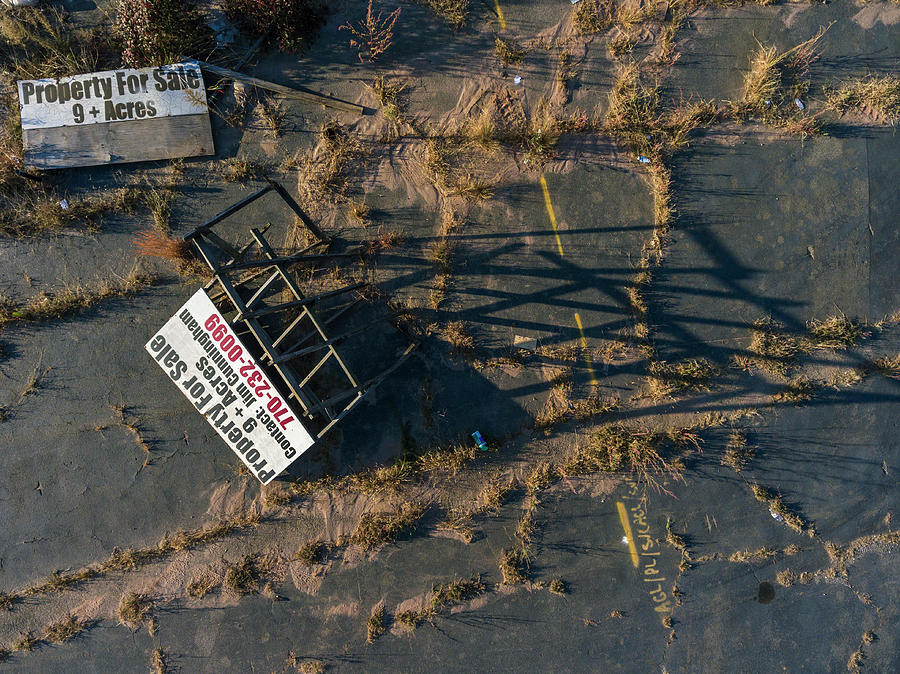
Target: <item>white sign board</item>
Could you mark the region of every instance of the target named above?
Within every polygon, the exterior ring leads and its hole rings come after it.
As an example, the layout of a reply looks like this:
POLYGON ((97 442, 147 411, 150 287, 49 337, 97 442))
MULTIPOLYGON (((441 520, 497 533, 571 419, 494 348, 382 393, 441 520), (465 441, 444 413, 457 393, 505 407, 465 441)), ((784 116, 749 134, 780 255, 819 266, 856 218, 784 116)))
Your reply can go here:
POLYGON ((92 73, 61 78, 18 81, 18 87, 22 129, 47 128, 206 113, 206 93, 199 65, 195 61, 153 68, 130 69, 92 73))
POLYGON ((145 348, 182 392, 263 484, 267 484, 315 442, 207 296, 201 288, 179 310, 149 341, 145 348))
POLYGON ((39 168, 56 168, 209 154, 213 151, 205 87, 199 63, 191 61, 160 67, 96 72, 55 79, 22 80, 17 82, 26 164, 39 168))

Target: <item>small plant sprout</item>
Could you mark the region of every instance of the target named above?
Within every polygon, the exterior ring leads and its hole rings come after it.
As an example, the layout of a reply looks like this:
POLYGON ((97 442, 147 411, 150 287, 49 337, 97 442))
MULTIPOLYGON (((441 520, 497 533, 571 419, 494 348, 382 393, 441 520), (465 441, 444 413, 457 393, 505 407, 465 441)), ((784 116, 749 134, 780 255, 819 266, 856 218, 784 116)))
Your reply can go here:
POLYGON ((376 16, 373 11, 372 0, 369 0, 367 10, 366 17, 355 26, 349 22, 339 27, 339 30, 348 30, 352 36, 349 43, 350 47, 357 49, 360 62, 373 62, 391 46, 393 39, 393 29, 401 12, 400 6, 385 17, 380 10, 376 16))

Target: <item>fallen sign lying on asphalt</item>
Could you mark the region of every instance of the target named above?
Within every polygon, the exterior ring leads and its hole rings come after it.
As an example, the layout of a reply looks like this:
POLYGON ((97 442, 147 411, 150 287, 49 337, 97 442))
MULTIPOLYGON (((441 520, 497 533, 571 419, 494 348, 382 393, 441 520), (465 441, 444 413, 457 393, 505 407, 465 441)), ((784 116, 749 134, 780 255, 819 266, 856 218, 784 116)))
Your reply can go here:
POLYGON ((95 72, 56 79, 20 80, 18 86, 25 165, 29 168, 48 169, 131 162, 213 154, 214 150, 202 72, 197 61, 187 61, 162 67, 95 72))
POLYGON ((204 290, 200 288, 150 340, 145 347, 170 378, 264 485, 279 474, 298 456, 315 442, 265 374, 256 363, 204 290))
POLYGON ((342 260, 355 260, 367 255, 368 245, 346 247, 350 242, 333 239, 314 223, 281 185, 266 178, 266 185, 215 215, 182 237, 199 263, 209 267, 211 278, 147 344, 147 351, 262 483, 267 484, 356 408, 409 359, 419 340, 403 324, 404 309, 394 309, 384 295, 365 280, 347 284, 332 277, 328 266, 342 260), (278 197, 291 219, 279 225, 276 217, 262 228, 250 227, 250 240, 241 246, 222 237, 234 231, 235 220, 253 223, 258 216, 243 210, 270 194, 278 197), (302 249, 292 244, 277 252, 265 234, 273 227, 281 241, 301 235, 302 249), (213 229, 222 224, 221 235, 213 229))

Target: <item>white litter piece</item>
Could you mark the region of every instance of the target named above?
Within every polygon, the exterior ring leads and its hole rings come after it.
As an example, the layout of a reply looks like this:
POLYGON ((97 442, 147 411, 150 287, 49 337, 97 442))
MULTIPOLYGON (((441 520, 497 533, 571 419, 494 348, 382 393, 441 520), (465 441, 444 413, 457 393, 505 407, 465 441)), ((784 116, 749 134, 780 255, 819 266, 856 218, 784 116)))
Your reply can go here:
POLYGON ((60 201, 59 202, 59 206, 60 206, 62 210, 69 210, 69 205, 68 200, 64 199, 60 201))
POLYGON ((775 520, 779 522, 783 522, 784 520, 783 516, 771 509, 770 510, 770 514, 775 520))
POLYGON ((628 541, 627 536, 623 536, 622 539, 622 543, 626 545, 628 544, 628 541))
POLYGON ((514 335, 514 348, 532 351, 537 349, 537 339, 519 335, 514 335))
POLYGON ((803 103, 800 99, 795 99, 794 101, 796 105, 801 111, 805 109, 805 105, 803 103))
POLYGON ((517 75, 517 76, 514 77, 514 84, 518 85, 521 84, 522 80, 522 77, 517 75))
POLYGON ((573 4, 573 5, 580 1, 581 0, 571 0, 571 4, 573 4))

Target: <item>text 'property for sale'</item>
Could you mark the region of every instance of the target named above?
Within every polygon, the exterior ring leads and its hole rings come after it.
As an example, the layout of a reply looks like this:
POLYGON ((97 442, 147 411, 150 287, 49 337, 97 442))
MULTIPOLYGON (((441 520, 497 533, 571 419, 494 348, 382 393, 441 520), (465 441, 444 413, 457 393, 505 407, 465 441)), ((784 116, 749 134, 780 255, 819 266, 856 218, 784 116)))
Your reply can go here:
POLYGON ((153 68, 116 70, 72 76, 67 78, 18 81, 22 129, 48 128, 144 119, 162 116, 195 115, 206 111, 206 99, 204 85, 199 65, 195 61, 153 68))

